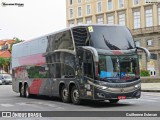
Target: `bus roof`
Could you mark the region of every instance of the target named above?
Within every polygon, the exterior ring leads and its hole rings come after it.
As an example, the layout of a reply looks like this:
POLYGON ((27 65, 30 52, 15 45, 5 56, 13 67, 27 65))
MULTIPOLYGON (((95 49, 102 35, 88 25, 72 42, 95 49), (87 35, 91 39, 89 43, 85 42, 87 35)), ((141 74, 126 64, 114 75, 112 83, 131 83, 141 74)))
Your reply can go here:
POLYGON ((78 25, 70 27, 65 28, 61 30, 54 32, 44 35, 38 37, 33 39, 27 40, 26 41, 15 44, 14 45, 14 46, 18 45, 31 41, 38 39, 40 39, 44 37, 48 37, 47 36, 61 32, 75 28, 80 27, 94 26, 121 26, 126 27, 126 26, 115 24, 111 25, 107 24, 81 24, 83 25, 78 25))

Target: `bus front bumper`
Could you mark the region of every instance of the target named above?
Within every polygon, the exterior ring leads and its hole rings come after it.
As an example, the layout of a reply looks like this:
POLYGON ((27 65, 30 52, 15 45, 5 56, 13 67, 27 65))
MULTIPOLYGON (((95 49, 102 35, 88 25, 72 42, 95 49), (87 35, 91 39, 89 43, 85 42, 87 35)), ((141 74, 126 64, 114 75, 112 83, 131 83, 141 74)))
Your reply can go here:
POLYGON ((125 88, 113 88, 115 89, 111 91, 107 90, 104 90, 96 88, 94 90, 94 99, 97 100, 103 100, 118 99, 127 99, 140 98, 141 94, 141 87, 138 88, 131 91, 127 91, 127 88, 125 92, 125 88))

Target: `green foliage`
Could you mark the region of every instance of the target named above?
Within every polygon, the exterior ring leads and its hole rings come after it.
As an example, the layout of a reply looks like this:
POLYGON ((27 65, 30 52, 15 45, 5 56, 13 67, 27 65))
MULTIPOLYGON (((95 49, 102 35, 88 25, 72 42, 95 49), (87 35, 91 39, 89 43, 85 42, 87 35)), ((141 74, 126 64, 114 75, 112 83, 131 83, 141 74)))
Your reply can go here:
POLYGON ((23 40, 18 39, 20 38, 15 37, 12 39, 16 41, 16 43, 14 44, 21 42, 23 42, 23 40))
POLYGON ((143 76, 150 76, 149 70, 141 70, 140 75, 143 76))
POLYGON ((3 66, 5 62, 5 59, 4 58, 0 58, 0 66, 3 66))
POLYGON ((8 74, 9 70, 8 67, 10 64, 11 58, 0 58, 0 67, 6 71, 8 74))

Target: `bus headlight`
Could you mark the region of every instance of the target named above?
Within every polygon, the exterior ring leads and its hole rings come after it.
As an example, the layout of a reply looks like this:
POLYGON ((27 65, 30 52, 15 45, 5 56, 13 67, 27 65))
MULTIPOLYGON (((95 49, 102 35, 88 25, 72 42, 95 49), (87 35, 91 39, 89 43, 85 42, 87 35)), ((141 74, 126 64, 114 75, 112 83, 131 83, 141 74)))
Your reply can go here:
POLYGON ((133 87, 138 88, 140 87, 140 84, 138 84, 133 87))
POLYGON ((99 87, 103 90, 107 89, 107 87, 105 86, 101 86, 99 87))

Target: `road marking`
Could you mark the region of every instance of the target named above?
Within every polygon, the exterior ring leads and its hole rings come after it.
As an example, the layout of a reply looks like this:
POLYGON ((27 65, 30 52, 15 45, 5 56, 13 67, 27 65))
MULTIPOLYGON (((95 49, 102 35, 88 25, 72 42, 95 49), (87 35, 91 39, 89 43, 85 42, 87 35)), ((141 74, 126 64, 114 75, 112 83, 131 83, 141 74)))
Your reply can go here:
MULTIPOLYGON (((62 107, 60 107, 55 104, 50 103, 52 104, 45 103, 39 102, 38 103, 38 104, 47 106, 56 108, 57 109, 65 109, 62 107)), ((35 102, 35 104, 36 104, 36 103, 35 102)))
POLYGON ((1 106, 6 107, 11 107, 15 105, 10 104, 0 104, 1 106))
POLYGON ((25 103, 15 103, 18 105, 28 105, 25 103))

